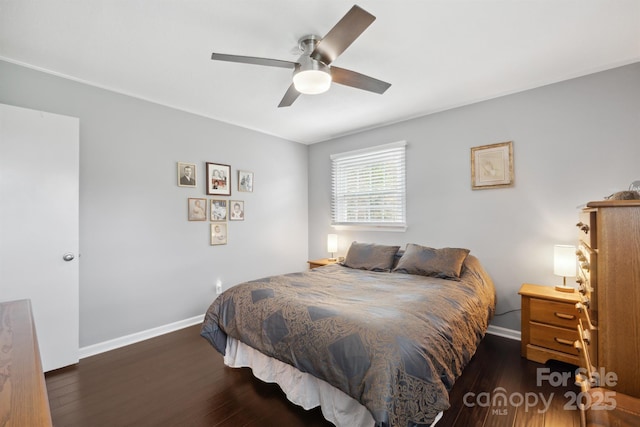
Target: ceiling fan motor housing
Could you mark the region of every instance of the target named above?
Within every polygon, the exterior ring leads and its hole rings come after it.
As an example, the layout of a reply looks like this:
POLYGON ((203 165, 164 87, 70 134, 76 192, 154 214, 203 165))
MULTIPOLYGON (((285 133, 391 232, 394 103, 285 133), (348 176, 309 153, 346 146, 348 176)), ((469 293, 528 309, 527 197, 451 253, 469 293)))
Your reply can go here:
POLYGON ((317 36, 311 35, 302 37, 299 41, 299 46, 303 53, 298 60, 293 73, 293 83, 297 91, 304 94, 319 94, 327 91, 330 87, 332 79, 330 69, 325 63, 310 56, 319 40, 317 36))

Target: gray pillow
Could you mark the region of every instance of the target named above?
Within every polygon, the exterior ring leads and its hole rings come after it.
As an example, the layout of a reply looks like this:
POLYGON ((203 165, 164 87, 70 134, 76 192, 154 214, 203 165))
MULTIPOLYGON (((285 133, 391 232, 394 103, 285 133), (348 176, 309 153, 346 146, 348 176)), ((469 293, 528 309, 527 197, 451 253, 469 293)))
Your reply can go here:
POLYGON ((376 271, 390 271, 394 263, 394 257, 401 246, 391 246, 374 244, 360 243, 354 241, 351 245, 348 251, 343 264, 348 267, 356 269, 360 269, 376 271))
POLYGON ((393 271, 403 273, 419 275, 436 277, 445 279, 458 280, 460 276, 463 264, 470 251, 468 249, 456 248, 446 248, 438 249, 412 244, 407 244, 406 250, 393 271))

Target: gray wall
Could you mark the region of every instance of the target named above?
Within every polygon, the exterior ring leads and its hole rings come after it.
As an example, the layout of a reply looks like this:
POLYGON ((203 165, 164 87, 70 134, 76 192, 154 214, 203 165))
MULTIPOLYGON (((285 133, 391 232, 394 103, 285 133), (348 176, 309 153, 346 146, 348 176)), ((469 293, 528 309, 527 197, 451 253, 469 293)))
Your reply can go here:
MULTIPOLYGON (((407 140, 407 209, 408 229, 405 233, 338 231, 340 255, 344 255, 352 241, 404 244, 411 242, 436 247, 467 247, 482 261, 494 280, 498 295, 498 312, 519 308, 521 303, 517 293, 521 283, 560 284, 562 279, 553 275, 553 244, 574 244, 577 236, 575 228, 578 206, 627 188, 632 181, 640 179, 640 63, 631 65, 427 116, 311 146, 309 153, 309 256, 326 257, 326 234, 331 232, 329 211, 330 191, 330 154, 401 140, 407 140), (470 183, 470 147, 506 141, 514 141, 515 184, 512 188, 472 191, 470 183)), ((520 330, 520 312, 494 318, 493 325, 520 330)))
MULTIPOLYGON (((351 241, 469 247, 481 260, 496 282, 499 312, 519 308, 518 287, 524 282, 555 284, 562 280, 552 275, 552 245, 574 243, 577 206, 625 188, 640 175, 640 63, 428 116, 308 147, 0 61, 0 102, 80 118, 80 217, 81 247, 80 272, 81 347, 199 315, 214 298, 215 279, 221 278, 224 288, 246 279, 305 269, 308 252, 311 258, 326 257, 326 234, 330 232, 329 203, 330 191, 329 154, 401 140, 408 140, 408 229, 405 233, 339 232, 340 254, 344 255, 351 241), (229 245, 209 247, 208 223, 186 221, 187 197, 205 197, 201 175, 206 161, 218 162, 255 172, 255 193, 233 193, 230 199, 245 199, 246 221, 229 223, 229 245), (512 188, 476 191, 470 189, 470 147, 514 140, 516 185, 512 188), (199 186, 196 190, 176 186, 176 161, 197 162, 199 186)), ((516 313, 494 319, 494 325, 519 330, 520 316, 516 313)))
POLYGON ((0 102, 7 104, 78 117, 80 121, 80 341, 81 347, 178 321, 202 314, 215 297, 215 280, 222 279, 224 289, 242 280, 306 269, 308 245, 307 179, 308 171, 306 146, 237 127, 0 61, 0 102), (187 197, 206 197, 203 170, 206 161, 232 165, 233 189, 230 199, 245 200, 246 219, 242 222, 229 222, 229 243, 225 246, 209 246, 209 222, 187 222, 187 197), (198 165, 198 188, 190 189, 176 186, 176 161, 194 162, 198 165), (255 188, 253 193, 238 193, 235 179, 237 168, 254 171, 255 188))

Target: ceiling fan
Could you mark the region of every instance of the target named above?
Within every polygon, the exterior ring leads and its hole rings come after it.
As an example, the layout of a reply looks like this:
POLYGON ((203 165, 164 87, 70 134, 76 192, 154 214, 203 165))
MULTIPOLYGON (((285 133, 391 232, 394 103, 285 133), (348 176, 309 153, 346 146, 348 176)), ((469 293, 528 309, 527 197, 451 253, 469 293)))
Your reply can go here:
POLYGON ((293 69, 293 81, 281 101, 278 107, 287 107, 293 104, 300 94, 319 94, 328 90, 332 82, 380 94, 384 93, 392 84, 346 69, 329 65, 353 43, 376 18, 355 4, 347 13, 323 38, 313 35, 303 36, 299 41, 299 48, 302 53, 296 62, 265 58, 212 53, 211 59, 215 60, 260 65, 293 69))

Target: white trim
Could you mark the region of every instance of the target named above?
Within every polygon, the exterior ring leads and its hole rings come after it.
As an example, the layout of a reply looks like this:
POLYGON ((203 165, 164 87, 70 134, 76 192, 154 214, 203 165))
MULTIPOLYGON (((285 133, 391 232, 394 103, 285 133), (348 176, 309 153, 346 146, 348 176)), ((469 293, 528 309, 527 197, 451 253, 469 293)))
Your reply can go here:
POLYGON ((558 78, 539 81, 514 89, 479 97, 426 111, 422 111, 409 116, 376 123, 368 126, 364 126, 333 134, 291 139, 287 136, 235 121, 218 117, 188 108, 171 104, 135 93, 66 74, 0 55, 0 60, 34 70, 123 95, 132 97, 159 105, 244 128, 268 135, 305 145, 312 145, 389 126, 459 108, 531 90, 609 70, 633 64, 640 61, 640 56, 638 56, 604 65, 566 74, 558 78))
POLYGON ((142 341, 171 332, 195 325, 203 322, 204 314, 197 316, 154 328, 95 344, 80 348, 79 353, 80 360, 84 358, 122 347, 142 341))
POLYGON ((87 80, 24 62, 20 61, 0 55, 0 61, 6 62, 26 68, 61 78, 118 94, 130 97, 183 112, 229 124, 278 138, 283 139, 305 145, 309 145, 313 142, 304 142, 290 139, 277 133, 268 131, 252 125, 236 121, 223 118, 190 108, 169 103, 149 97, 133 92, 121 89, 116 87, 95 82, 91 80, 87 80))
POLYGON ((489 325, 487 331, 488 334, 499 336, 510 339, 520 341, 521 339, 521 332, 519 331, 501 327, 492 325, 489 325))
POLYGON ((355 156, 359 156, 373 152, 378 152, 386 150, 394 149, 400 147, 405 147, 407 144, 406 140, 396 141, 396 142, 379 145, 350 151, 332 154, 330 156, 331 160, 346 158, 355 156))
MULTIPOLYGON (((80 348, 79 353, 80 360, 85 358, 132 344, 201 323, 204 318, 204 314, 197 316, 154 328, 95 344, 80 348)), ((514 340, 521 340, 521 332, 514 330, 493 325, 489 325, 486 333, 514 340)))
POLYGON ((356 231, 373 231, 404 232, 408 229, 406 224, 392 225, 369 225, 365 223, 355 224, 335 224, 330 226, 339 231, 347 231, 351 230, 356 231))

